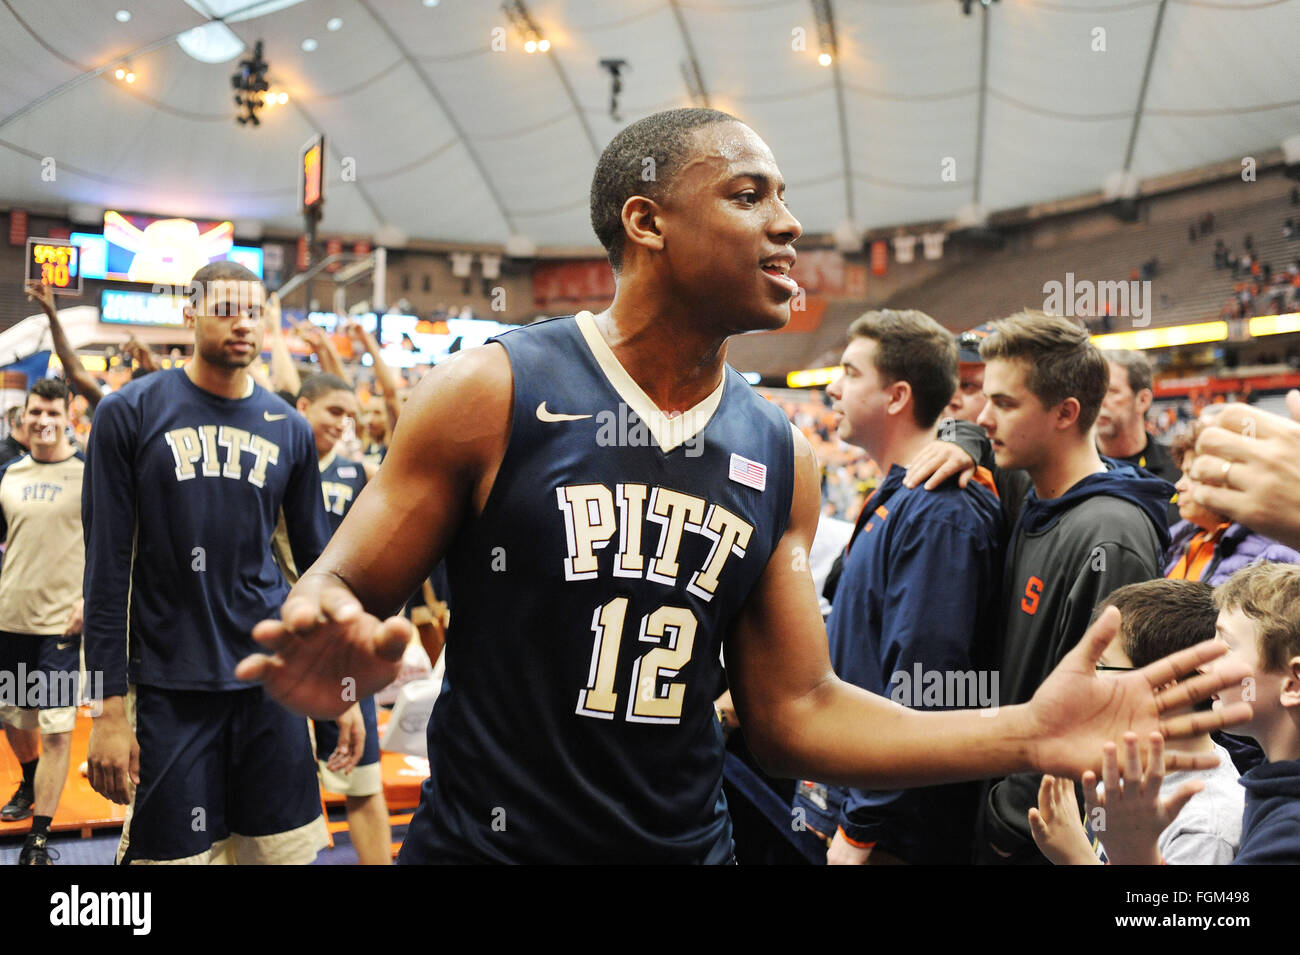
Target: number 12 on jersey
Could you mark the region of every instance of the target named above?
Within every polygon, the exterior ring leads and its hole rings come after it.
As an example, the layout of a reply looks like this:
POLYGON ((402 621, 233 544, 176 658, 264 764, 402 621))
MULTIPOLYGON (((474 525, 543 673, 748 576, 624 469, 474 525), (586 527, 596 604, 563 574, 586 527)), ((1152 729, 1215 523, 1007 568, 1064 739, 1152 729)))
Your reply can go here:
MULTIPOLYGON (((693 613, 685 608, 663 606, 641 619, 639 641, 657 644, 637 659, 633 669, 626 718, 630 722, 678 724, 680 720, 685 692, 685 683, 672 681, 691 659, 697 623, 693 613)), ((612 721, 618 708, 618 694, 614 687, 618 657, 623 635, 628 598, 618 597, 594 610, 592 626, 595 636, 587 686, 580 691, 576 714, 612 721)))

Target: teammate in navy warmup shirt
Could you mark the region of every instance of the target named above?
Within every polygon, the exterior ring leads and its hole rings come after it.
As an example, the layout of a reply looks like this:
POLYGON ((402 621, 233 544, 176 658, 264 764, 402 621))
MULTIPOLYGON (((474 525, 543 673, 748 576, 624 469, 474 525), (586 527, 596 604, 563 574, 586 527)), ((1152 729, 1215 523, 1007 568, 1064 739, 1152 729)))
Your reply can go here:
MULTIPOLYGON (((592 192, 593 223, 617 274, 617 296, 608 311, 535 323, 441 363, 416 386, 383 463, 315 565, 298 580, 278 619, 259 623, 254 636, 270 653, 243 661, 237 670, 301 712, 325 718, 343 711, 338 681, 352 676, 360 696, 391 683, 410 634, 409 622, 391 615, 446 554, 456 602, 446 645, 448 683, 431 719, 430 772, 400 862, 495 861, 725 862, 731 860, 730 827, 721 792, 723 740, 713 707, 724 640, 728 678, 752 750, 775 774, 894 789, 1035 768, 1081 772, 1127 726, 1155 730, 1161 672, 1098 679, 1094 662, 1114 634, 1116 614, 1108 614, 1031 703, 984 718, 970 712, 917 712, 837 680, 833 673, 807 557, 820 510, 817 466, 806 440, 726 364, 726 339, 737 332, 783 327, 797 286, 787 275, 801 227, 784 203, 782 178, 769 149, 754 132, 723 112, 689 109, 655 114, 618 133, 598 161, 592 192)), ((1246 715, 1236 707, 1164 726, 1176 734, 1246 715)), ((1223 651, 1208 643, 1177 662, 1183 672, 1223 651)), ((1223 684, 1223 673, 1200 680, 1199 691, 1223 684)))
MULTIPOLYGON (((326 790, 345 795, 349 834, 361 865, 388 865, 391 860, 391 830, 383 790, 376 709, 373 696, 367 696, 357 704, 364 728, 363 750, 354 768, 346 774, 334 771, 344 757, 338 750, 340 742, 339 725, 333 720, 317 720, 314 727, 317 757, 326 790)), ((317 451, 325 508, 332 532, 337 529, 367 481, 361 462, 340 457, 336 450, 348 419, 355 423, 359 415, 358 402, 350 384, 334 374, 320 373, 305 380, 296 398, 296 407, 312 427, 317 451)))
POLYGON ((260 314, 264 290, 254 274, 231 262, 217 262, 197 271, 185 321, 195 329, 195 356, 184 369, 161 371, 126 385, 99 405, 87 450, 82 508, 86 541, 85 638, 87 669, 103 673, 105 701, 90 736, 88 770, 92 787, 117 803, 132 803, 119 847, 118 862, 214 861, 230 850, 238 862, 309 862, 326 840, 307 722, 234 676, 235 663, 252 649, 251 626, 282 602, 289 588, 272 555, 271 539, 282 516, 297 567, 310 566, 328 539, 315 443, 308 423, 279 398, 255 385, 247 369, 260 353, 263 330, 260 314))

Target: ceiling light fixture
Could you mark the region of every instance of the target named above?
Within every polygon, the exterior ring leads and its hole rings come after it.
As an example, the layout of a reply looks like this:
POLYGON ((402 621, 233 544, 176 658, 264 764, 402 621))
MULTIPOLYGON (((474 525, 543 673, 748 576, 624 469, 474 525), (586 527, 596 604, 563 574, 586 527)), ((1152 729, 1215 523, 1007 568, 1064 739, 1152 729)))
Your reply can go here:
POLYGON ((812 6, 816 20, 819 42, 819 50, 818 61, 821 66, 828 67, 836 58, 838 51, 833 15, 830 4, 830 0, 813 0, 812 6))
POLYGON ((531 17, 521 0, 505 0, 502 8, 518 35, 524 39, 524 51, 530 54, 536 52, 547 53, 551 46, 550 41, 545 38, 531 17))
POLYGON ((115 14, 115 19, 120 23, 125 23, 130 21, 132 16, 131 11, 124 9, 119 9, 115 14))

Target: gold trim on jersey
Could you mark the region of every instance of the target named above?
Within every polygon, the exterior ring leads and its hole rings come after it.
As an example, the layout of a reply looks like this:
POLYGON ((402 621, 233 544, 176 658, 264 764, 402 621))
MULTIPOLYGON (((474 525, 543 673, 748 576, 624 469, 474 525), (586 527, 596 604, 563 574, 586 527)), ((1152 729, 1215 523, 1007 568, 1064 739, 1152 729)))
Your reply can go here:
POLYGON ((592 313, 584 311, 574 316, 577 326, 593 355, 613 389, 646 426, 663 452, 670 452, 694 437, 704 429, 720 404, 726 383, 726 374, 716 389, 694 407, 677 416, 669 417, 660 410, 623 367, 601 335, 592 313))

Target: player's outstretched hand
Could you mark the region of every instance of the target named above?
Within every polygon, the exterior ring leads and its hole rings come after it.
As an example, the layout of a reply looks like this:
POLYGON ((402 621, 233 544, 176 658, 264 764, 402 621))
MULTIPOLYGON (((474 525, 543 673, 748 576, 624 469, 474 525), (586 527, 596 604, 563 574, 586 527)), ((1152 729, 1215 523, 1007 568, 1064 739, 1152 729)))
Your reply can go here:
POLYGON ((240 661, 234 673, 239 679, 260 682, 273 697, 292 710, 315 719, 335 719, 356 701, 374 693, 391 683, 397 676, 399 663, 413 632, 410 622, 399 616, 382 621, 364 611, 356 597, 342 583, 303 578, 283 605, 280 620, 263 620, 252 631, 253 638, 274 655, 255 654, 240 661))
POLYGON ((1158 865, 1161 861, 1158 845, 1159 837, 1193 796, 1204 788, 1204 780, 1192 780, 1182 785, 1176 793, 1167 799, 1161 799, 1160 792, 1164 776, 1163 739, 1158 732, 1150 735, 1150 757, 1145 774, 1140 761, 1136 734, 1130 733, 1124 735, 1124 763, 1122 776, 1115 743, 1105 743, 1102 760, 1104 793, 1098 791, 1096 775, 1089 770, 1082 779, 1087 811, 1111 864, 1122 865, 1142 864, 1158 865))
POLYGON ((1202 416, 1208 427, 1199 435, 1191 476, 1197 484, 1191 492, 1197 503, 1294 548, 1300 548, 1300 391, 1287 394, 1287 405, 1293 421, 1246 405, 1232 404, 1202 416))
POLYGON ((1070 779, 1044 774, 1041 780, 1037 807, 1029 809, 1028 814, 1031 834, 1038 848, 1048 860, 1057 865, 1078 865, 1101 864, 1093 851, 1082 822, 1073 783, 1070 779))
POLYGON ((913 461, 909 462, 903 484, 909 488, 914 488, 924 482, 925 490, 934 490, 954 475, 958 475, 958 486, 965 488, 976 471, 976 463, 965 450, 955 443, 945 440, 936 439, 925 446, 913 461))
MULTIPOLYGON (((1030 738, 1032 764, 1041 771, 1074 778, 1099 769, 1102 747, 1131 731, 1144 740, 1156 731, 1172 742, 1248 720, 1252 712, 1248 703, 1237 703, 1208 712, 1192 712, 1170 715, 1252 675, 1249 668, 1236 661, 1222 661, 1196 677, 1181 679, 1228 652, 1225 644, 1211 640, 1180 651, 1136 671, 1116 675, 1097 673, 1096 665, 1118 630, 1121 613, 1111 606, 1099 618, 1039 688, 1028 705, 1033 732, 1030 738)), ((1213 768, 1218 761, 1214 753, 1165 752, 1165 769, 1213 768)))

